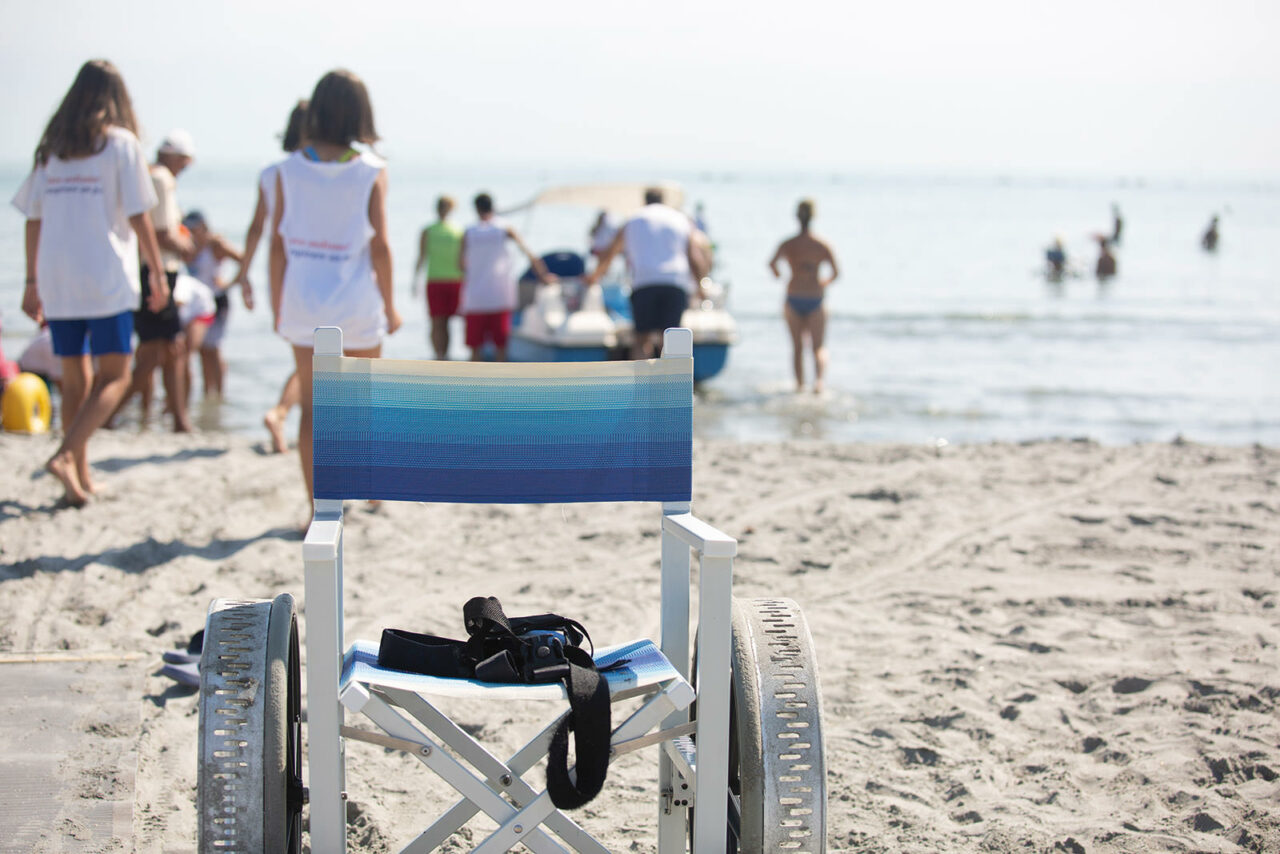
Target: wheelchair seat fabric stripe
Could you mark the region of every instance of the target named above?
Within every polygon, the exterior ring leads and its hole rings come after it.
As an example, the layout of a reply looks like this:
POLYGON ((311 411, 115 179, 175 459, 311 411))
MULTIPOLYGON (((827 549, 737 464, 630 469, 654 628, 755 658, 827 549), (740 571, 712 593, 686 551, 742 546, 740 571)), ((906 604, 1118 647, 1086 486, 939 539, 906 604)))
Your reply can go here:
POLYGON ((689 501, 691 492, 692 410, 692 360, 682 359, 566 365, 508 364, 493 372, 462 364, 340 358, 316 367, 313 390, 313 456, 315 497, 497 503, 545 503, 599 501, 689 501))

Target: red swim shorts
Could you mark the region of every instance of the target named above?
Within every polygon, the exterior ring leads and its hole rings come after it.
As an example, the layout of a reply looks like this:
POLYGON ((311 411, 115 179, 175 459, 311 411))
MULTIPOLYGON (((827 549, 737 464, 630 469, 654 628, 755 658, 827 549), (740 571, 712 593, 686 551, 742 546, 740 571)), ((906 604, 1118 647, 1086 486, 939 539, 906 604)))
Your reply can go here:
POLYGON ((428 281, 426 288, 426 293, 429 316, 433 318, 444 317, 450 317, 458 313, 461 285, 461 281, 428 281))
POLYGON ((493 313, 471 314, 466 316, 465 343, 470 349, 477 349, 483 346, 486 338, 492 341, 495 347, 504 348, 507 343, 511 327, 511 311, 505 311, 493 313))

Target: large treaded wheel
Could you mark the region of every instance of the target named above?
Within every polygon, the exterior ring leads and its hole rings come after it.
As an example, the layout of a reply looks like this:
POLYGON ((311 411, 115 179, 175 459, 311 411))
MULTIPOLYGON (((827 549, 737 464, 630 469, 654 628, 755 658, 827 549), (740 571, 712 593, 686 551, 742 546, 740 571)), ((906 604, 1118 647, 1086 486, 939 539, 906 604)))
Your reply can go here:
POLYGON ((210 605, 200 666, 201 680, 197 798, 200 853, 207 854, 282 852, 297 854, 301 851, 303 790, 301 779, 301 697, 299 648, 296 609, 292 597, 284 593, 273 600, 216 600, 210 605))
POLYGON ((733 599, 732 608, 732 669, 730 709, 727 854, 773 854, 780 851, 822 854, 826 851, 826 800, 825 757, 821 724, 821 702, 812 639, 798 603, 784 598, 733 599))
POLYGON ((794 600, 779 598, 734 599, 732 615, 732 680, 730 738, 730 798, 737 794, 740 821, 739 852, 826 852, 826 782, 820 694, 812 639, 799 605, 794 600))

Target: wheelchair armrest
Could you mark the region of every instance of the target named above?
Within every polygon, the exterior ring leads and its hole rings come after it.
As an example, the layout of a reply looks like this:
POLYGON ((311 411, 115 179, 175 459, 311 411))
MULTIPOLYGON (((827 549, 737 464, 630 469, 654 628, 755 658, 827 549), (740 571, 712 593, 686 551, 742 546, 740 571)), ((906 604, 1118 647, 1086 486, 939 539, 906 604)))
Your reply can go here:
POLYGON ((663 516, 663 531, 674 535, 703 555, 710 557, 732 557, 736 555, 736 540, 690 514, 682 513, 663 516))
POLYGON ((317 514, 312 520, 306 533, 303 546, 304 561, 333 561, 337 559, 342 535, 343 522, 340 514, 336 517, 329 514, 317 514))

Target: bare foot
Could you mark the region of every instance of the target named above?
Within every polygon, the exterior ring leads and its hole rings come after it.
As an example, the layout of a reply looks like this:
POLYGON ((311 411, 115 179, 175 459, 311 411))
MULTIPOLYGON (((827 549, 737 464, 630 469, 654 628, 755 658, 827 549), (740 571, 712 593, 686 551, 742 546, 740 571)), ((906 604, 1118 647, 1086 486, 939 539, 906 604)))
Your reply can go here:
POLYGON ((184 415, 181 419, 175 415, 174 420, 173 432, 178 433, 190 433, 195 431, 189 418, 184 415))
POLYGON ((99 496, 105 493, 105 489, 94 481, 87 470, 77 469, 77 479, 83 491, 89 495, 99 496))
POLYGON ((270 433, 272 438, 272 447, 275 453, 287 453, 287 442, 284 430, 284 420, 280 415, 277 409, 273 408, 266 413, 263 418, 264 425, 270 433))
POLYGON ((813 387, 813 393, 816 395, 822 395, 824 388, 822 382, 816 380, 813 387))
POLYGON ((75 472, 75 461, 70 451, 64 451, 55 455, 48 460, 45 467, 48 472, 56 477, 64 486, 66 502, 71 506, 82 507, 87 503, 88 497, 81 487, 75 472))

